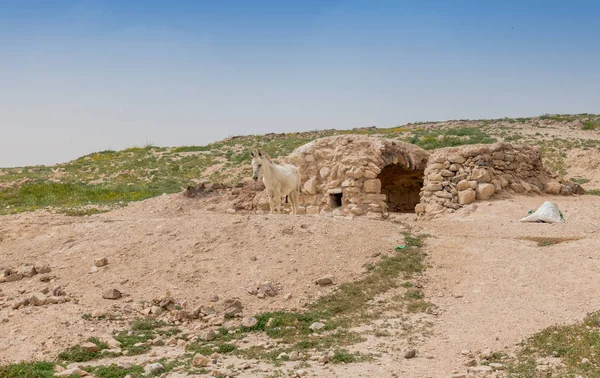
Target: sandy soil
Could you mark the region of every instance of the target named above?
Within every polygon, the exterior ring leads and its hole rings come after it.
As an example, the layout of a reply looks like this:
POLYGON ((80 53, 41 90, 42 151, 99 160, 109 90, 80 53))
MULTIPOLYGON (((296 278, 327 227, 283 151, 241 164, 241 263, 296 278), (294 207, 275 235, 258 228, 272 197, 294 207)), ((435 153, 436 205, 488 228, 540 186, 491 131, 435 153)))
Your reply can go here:
MULTIPOLYGON (((329 377, 389 377, 447 377, 454 371, 467 372, 461 350, 512 349, 516 343, 537 331, 557 322, 573 322, 600 308, 600 256, 597 252, 600 198, 591 196, 569 197, 517 197, 481 203, 471 212, 465 209, 428 222, 417 222, 413 216, 401 216, 403 222, 328 217, 226 214, 206 211, 203 202, 177 194, 150 199, 110 213, 80 218, 37 212, 0 218, 0 268, 11 268, 27 263, 49 264, 56 279, 49 283, 40 282, 37 276, 19 281, 0 284, 0 317, 9 319, 0 325, 0 362, 53 358, 58 351, 92 336, 101 336, 126 323, 91 323, 81 319, 82 315, 99 309, 120 314, 126 318, 138 316, 138 303, 162 296, 166 290, 180 301, 190 305, 207 304, 213 294, 222 299, 241 298, 246 316, 267 310, 301 308, 302 304, 333 289, 314 285, 315 278, 331 274, 336 284, 356 279, 366 272, 362 265, 377 260, 374 254, 391 250, 402 241, 402 232, 408 225, 416 232, 431 234, 426 246, 430 266, 422 280, 427 299, 439 306, 439 315, 423 315, 431 335, 410 340, 418 349, 417 358, 406 360, 403 355, 407 342, 393 337, 371 337, 352 349, 383 354, 375 362, 344 365, 313 365, 308 376, 329 377), (12 310, 13 297, 61 284, 73 302, 12 310), (518 220, 547 199, 555 201, 566 216, 566 224, 523 224, 518 220), (262 300, 246 292, 247 287, 268 280, 280 289, 280 295, 262 300), (102 291, 116 287, 126 295, 118 301, 102 300, 102 291), (89 274, 94 259, 107 256, 109 264, 89 274), (536 238, 555 238, 556 244, 539 248, 536 238)), ((403 315, 399 313, 385 318, 391 324, 400 324, 403 315)), ((247 372, 239 376, 268 376, 267 370, 263 375, 247 372)))

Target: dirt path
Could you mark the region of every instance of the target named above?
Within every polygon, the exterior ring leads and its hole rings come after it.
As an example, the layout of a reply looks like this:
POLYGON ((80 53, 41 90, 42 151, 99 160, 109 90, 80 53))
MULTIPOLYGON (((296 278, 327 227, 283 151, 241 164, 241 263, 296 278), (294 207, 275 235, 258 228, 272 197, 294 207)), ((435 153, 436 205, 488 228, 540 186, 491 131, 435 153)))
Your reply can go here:
MULTIPOLYGON (((101 215, 79 218, 39 213, 3 217, 0 226, 0 267, 7 268, 27 263, 49 264, 56 279, 47 284, 34 277, 0 285, 0 316, 9 320, 0 326, 0 358, 1 362, 53 358, 58 351, 93 336, 105 335, 127 323, 113 322, 100 329, 81 319, 82 315, 100 309, 132 318, 138 315, 138 302, 163 295, 168 289, 175 298, 190 305, 206 304, 215 293, 222 299, 237 297, 242 300, 245 315, 276 309, 299 309, 303 304, 332 289, 314 285, 314 279, 331 274, 337 284, 356 279, 364 273, 364 264, 376 261, 375 253, 389 250, 402 241, 403 225, 388 221, 305 216, 298 217, 210 213, 202 209, 202 204, 173 194, 133 204, 121 210, 101 215), (16 310, 10 309, 14 297, 60 284, 74 301, 68 303, 16 310), (247 287, 267 280, 281 289, 281 295, 262 300, 246 292, 247 287), (125 299, 117 302, 102 299, 103 291, 114 286, 125 294, 125 299), (109 265, 89 274, 94 259, 107 256, 109 265)), ((424 321, 432 322, 430 337, 418 337, 411 342, 418 348, 418 357, 408 360, 403 358, 406 342, 393 336, 371 337, 355 348, 367 353, 382 353, 375 362, 341 365, 314 366, 308 370, 318 377, 388 377, 447 377, 455 370, 466 371, 461 351, 511 348, 522 339, 553 323, 578 321, 588 312, 600 309, 600 256, 597 252, 600 198, 591 196, 576 197, 521 197, 478 204, 477 210, 467 215, 464 210, 429 222, 415 222, 411 216, 402 218, 415 230, 433 235, 427 241, 429 267, 423 280, 426 297, 440 307, 439 315, 424 315, 424 321), (555 201, 564 213, 568 222, 557 225, 519 223, 518 219, 547 199, 555 201), (539 247, 536 238, 552 238, 557 244, 539 247)), ((401 314, 391 315, 385 321, 399 326, 404 320, 401 314)))

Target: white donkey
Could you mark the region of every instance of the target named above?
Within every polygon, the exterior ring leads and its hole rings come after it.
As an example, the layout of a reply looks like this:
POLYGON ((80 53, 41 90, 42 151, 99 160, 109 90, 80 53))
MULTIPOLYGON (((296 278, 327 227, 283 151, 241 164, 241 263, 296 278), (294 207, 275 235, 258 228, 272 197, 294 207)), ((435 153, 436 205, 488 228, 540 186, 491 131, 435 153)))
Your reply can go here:
POLYGON ((292 165, 278 165, 274 164, 268 154, 262 151, 258 150, 251 153, 252 157, 253 178, 256 182, 261 175, 268 194, 270 207, 270 213, 273 213, 276 200, 277 208, 277 212, 281 214, 281 200, 282 196, 287 196, 290 200, 292 208, 292 215, 297 215, 298 199, 300 188, 301 176, 298 168, 292 165))

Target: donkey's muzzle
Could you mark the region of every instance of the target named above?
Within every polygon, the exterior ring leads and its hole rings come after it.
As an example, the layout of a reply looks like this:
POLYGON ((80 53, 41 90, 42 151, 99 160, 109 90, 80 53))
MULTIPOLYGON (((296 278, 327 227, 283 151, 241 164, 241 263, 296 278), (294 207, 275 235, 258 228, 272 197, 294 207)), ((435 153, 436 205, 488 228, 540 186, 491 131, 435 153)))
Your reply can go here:
POLYGON ((253 179, 255 182, 258 181, 258 177, 253 177, 253 179))

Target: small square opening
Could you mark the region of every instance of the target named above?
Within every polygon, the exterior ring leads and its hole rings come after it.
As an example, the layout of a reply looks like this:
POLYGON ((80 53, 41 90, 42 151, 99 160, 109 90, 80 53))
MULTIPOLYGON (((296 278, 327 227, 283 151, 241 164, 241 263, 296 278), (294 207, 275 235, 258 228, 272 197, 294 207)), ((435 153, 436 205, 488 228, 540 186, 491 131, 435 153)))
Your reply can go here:
POLYGON ((341 193, 331 193, 333 194, 329 194, 329 204, 332 209, 338 208, 342 206, 342 198, 343 194, 341 193))

